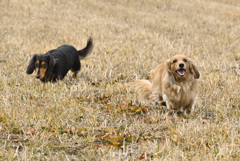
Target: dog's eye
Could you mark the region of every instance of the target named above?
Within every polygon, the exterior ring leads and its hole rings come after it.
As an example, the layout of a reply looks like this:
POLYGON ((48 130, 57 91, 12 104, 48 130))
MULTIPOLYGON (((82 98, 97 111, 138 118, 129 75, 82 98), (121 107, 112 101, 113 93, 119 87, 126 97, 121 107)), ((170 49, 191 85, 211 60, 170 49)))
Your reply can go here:
POLYGON ((35 63, 35 67, 38 67, 38 63, 35 63))
POLYGON ((174 61, 173 59, 173 63, 176 63, 177 62, 176 58, 174 61))
POLYGON ((183 59, 184 62, 187 62, 187 59, 183 59))

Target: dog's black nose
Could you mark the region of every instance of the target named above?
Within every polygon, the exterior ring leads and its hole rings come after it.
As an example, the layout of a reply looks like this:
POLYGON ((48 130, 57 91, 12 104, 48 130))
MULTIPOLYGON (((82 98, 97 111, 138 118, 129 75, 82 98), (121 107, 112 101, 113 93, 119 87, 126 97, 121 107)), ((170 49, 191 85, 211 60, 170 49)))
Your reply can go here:
POLYGON ((40 77, 40 75, 36 75, 36 78, 39 79, 40 77))
POLYGON ((180 68, 183 68, 184 66, 183 62, 182 64, 181 62, 179 65, 180 68))

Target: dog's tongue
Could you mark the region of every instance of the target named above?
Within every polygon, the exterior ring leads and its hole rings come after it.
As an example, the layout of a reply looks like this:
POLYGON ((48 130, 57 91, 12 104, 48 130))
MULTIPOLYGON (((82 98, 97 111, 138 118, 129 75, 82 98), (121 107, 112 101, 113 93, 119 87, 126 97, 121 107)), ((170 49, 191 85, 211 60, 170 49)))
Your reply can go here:
POLYGON ((185 74, 185 70, 181 69, 177 71, 179 75, 183 76, 185 74))

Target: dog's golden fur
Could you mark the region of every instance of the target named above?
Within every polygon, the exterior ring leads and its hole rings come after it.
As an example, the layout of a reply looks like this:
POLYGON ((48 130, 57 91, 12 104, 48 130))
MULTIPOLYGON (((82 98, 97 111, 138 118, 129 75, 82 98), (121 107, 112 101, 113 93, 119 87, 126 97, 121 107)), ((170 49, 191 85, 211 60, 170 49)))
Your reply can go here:
POLYGON ((185 56, 181 55, 175 55, 170 59, 165 62, 157 66, 155 70, 151 74, 151 82, 147 80, 136 80, 135 83, 138 93, 144 98, 148 100, 155 99, 153 100, 159 102, 162 104, 166 104, 167 108, 170 109, 180 111, 178 110, 183 110, 189 113, 194 109, 195 102, 197 94, 197 80, 201 76, 197 68, 190 59, 185 56))

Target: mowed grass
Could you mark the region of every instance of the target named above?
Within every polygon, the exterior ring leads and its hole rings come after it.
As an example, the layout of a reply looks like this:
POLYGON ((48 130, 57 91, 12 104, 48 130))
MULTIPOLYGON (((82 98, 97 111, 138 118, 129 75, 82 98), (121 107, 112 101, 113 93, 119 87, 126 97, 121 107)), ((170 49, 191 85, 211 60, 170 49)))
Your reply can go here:
POLYGON ((134 160, 138 159, 161 160, 240 160, 240 26, 240 2, 236 0, 207 0, 203 1, 195 0, 100 0, 78 1, 70 0, 66 1, 60 0, 1 0, 0 5, 0 138, 0 160, 134 160), (202 75, 199 85, 199 92, 195 111, 190 115, 180 115, 168 112, 165 107, 155 106, 139 98, 131 84, 134 79, 149 79, 150 71, 158 65, 176 54, 183 54, 191 57, 198 67, 202 75), (26 75, 26 68, 31 57, 36 53, 44 53, 63 44, 70 44, 81 50, 85 46, 89 35, 93 38, 94 45, 93 58, 82 61, 82 68, 77 79, 71 78, 71 72, 61 81, 57 83, 43 83, 37 80, 34 75, 26 75))

